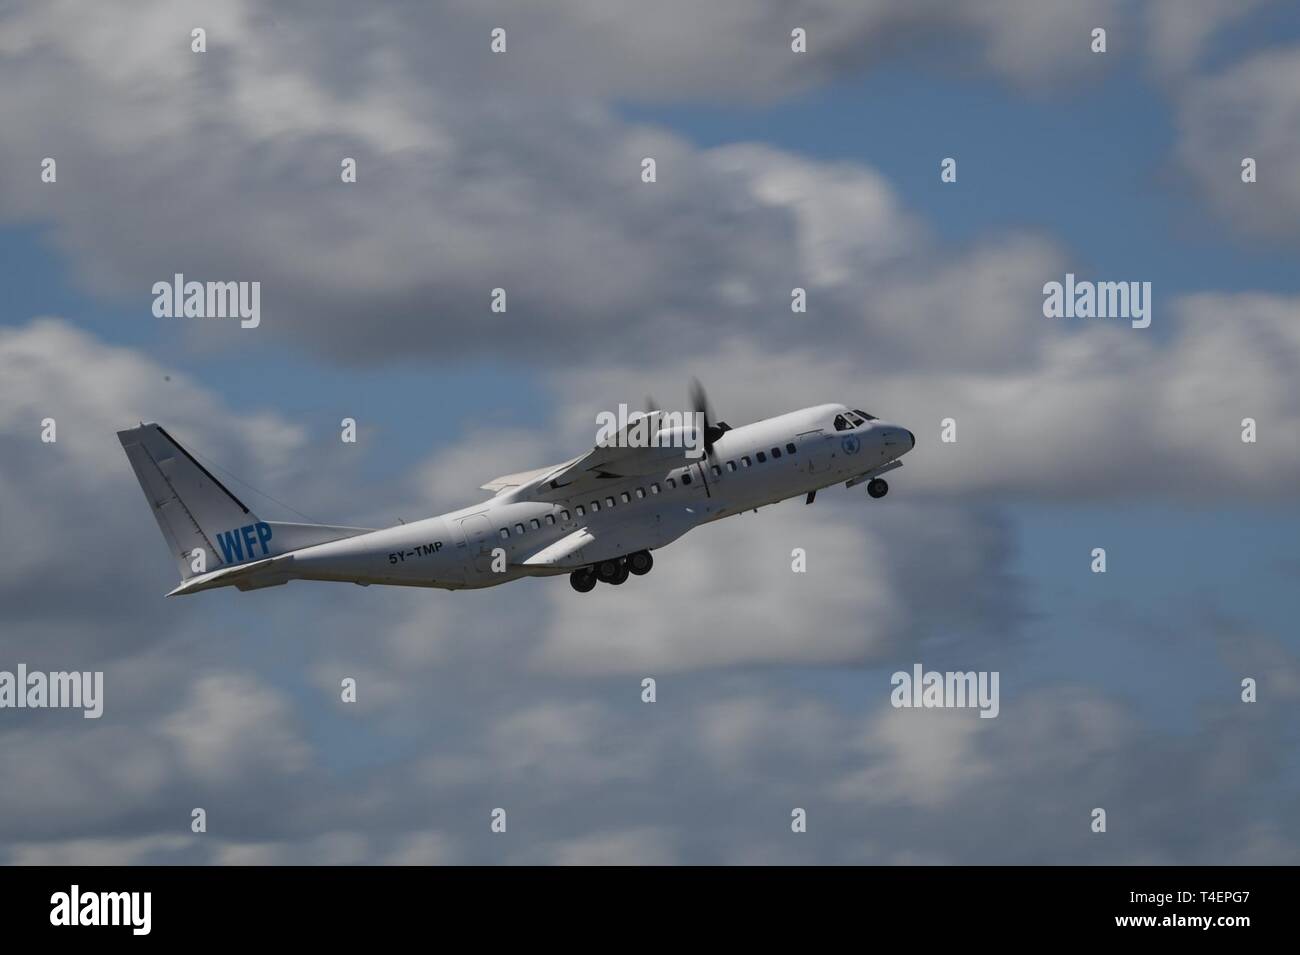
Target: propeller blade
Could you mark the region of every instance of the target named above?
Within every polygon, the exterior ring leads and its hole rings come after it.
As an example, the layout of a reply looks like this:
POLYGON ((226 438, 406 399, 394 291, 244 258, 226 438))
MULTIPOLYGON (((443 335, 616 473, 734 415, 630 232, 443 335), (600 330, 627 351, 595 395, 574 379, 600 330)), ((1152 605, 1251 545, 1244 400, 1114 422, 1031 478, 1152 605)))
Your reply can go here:
POLYGON ((706 424, 710 418, 707 395, 700 381, 696 378, 692 378, 690 389, 690 397, 692 410, 696 412, 702 412, 705 416, 706 424))
POLYGON ((704 427, 704 447, 706 454, 711 457, 714 443, 730 428, 723 422, 719 421, 715 422, 710 411, 707 395, 700 381, 696 378, 692 378, 690 391, 692 410, 703 415, 704 427))
POLYGON ((704 448, 706 455, 711 455, 713 440, 707 395, 700 381, 696 378, 692 378, 690 388, 690 400, 692 411, 703 415, 704 431, 704 448))

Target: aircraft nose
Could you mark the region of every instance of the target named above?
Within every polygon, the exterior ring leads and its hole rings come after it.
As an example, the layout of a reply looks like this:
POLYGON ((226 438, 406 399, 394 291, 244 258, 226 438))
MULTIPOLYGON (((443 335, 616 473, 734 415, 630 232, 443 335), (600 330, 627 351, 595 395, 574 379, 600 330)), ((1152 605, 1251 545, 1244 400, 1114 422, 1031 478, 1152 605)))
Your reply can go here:
POLYGON ((914 448, 916 443, 914 434, 910 430, 904 429, 909 438, 911 448, 914 448))

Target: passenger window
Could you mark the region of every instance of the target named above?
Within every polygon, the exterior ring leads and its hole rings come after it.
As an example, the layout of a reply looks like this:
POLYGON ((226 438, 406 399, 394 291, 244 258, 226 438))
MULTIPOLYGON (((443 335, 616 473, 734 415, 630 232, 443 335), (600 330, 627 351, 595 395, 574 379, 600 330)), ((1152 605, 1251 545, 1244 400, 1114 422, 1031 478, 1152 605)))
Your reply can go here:
POLYGON ((761 451, 756 453, 756 458, 758 463, 765 463, 767 459, 764 452, 761 451))
POLYGON ((561 520, 564 522, 568 522, 570 519, 570 513, 567 509, 563 509, 560 513, 561 520))
POLYGON ((751 461, 748 455, 742 456, 741 461, 744 467, 751 467, 751 461))
POLYGON ((720 476, 722 472, 721 466, 716 465, 712 465, 711 470, 715 477, 720 476))
POLYGON ((593 514, 600 511, 600 505, 598 501, 591 501, 590 504, 590 509, 593 514))
POLYGON ((781 448, 775 447, 771 449, 771 454, 774 459, 779 459, 782 455, 781 448))
POLYGON ((615 499, 611 496, 607 496, 605 499, 605 504, 607 508, 613 508, 615 505, 615 499))
POLYGON ((580 517, 585 516, 585 508, 581 505, 576 505, 575 510, 577 516, 580 517))
POLYGON ((653 482, 650 487, 651 494, 659 494, 661 489, 658 483, 653 482))
POLYGON ((638 487, 635 491, 636 496, 638 500, 645 498, 646 492, 644 488, 638 487))
POLYGON ((666 483, 669 489, 673 489, 677 486, 675 478, 671 478, 666 479, 666 483))
POLYGON ((683 472, 681 480, 683 485, 687 485, 691 484, 692 480, 692 475, 688 472, 683 472))
POLYGON ((631 499, 628 492, 621 492, 620 498, 623 503, 630 503, 631 499))
POLYGON ((793 455, 796 453, 796 445, 793 443, 787 443, 786 450, 788 454, 793 455))
POLYGON ((731 472, 734 472, 738 469, 734 460, 726 461, 727 470, 731 472))
POLYGON ((504 527, 499 529, 499 535, 501 539, 507 539, 509 536, 509 529, 504 527))
POLYGON ((521 523, 517 523, 515 526, 516 533, 521 535, 525 533, 525 526, 521 523))
POLYGON ((545 517, 545 521, 548 526, 553 525, 557 522, 553 514, 547 514, 545 517))
POLYGON ((536 530, 540 529, 540 524, 539 520, 534 518, 530 522, 532 529, 536 530))

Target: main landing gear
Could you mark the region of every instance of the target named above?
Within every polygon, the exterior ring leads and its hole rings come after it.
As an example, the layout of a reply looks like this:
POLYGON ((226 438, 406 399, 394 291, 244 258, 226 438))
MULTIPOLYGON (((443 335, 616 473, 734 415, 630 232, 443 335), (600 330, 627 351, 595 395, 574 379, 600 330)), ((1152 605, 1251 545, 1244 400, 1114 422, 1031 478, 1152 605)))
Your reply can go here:
POLYGON ((884 497, 888 491, 888 485, 886 481, 880 478, 873 478, 867 485, 867 492, 873 498, 878 499, 884 497))
POLYGON ((577 591, 583 593, 590 592, 599 580, 617 586, 627 581, 629 575, 641 576, 647 574, 653 566, 653 558, 648 550, 642 550, 624 557, 601 561, 591 566, 578 569, 570 574, 571 586, 577 591))
POLYGON ((626 581, 629 575, 629 571, 626 562, 621 559, 612 559, 598 562, 594 567, 596 577, 602 582, 615 585, 620 585, 626 581))

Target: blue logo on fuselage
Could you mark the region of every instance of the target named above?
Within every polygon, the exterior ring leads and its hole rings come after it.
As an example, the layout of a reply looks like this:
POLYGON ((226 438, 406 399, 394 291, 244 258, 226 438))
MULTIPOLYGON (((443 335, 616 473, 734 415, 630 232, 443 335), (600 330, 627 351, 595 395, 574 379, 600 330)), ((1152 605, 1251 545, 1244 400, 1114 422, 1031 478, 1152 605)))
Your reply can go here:
POLYGON ((842 448, 846 454, 851 455, 856 454, 860 449, 861 445, 860 438, 856 435, 848 435, 843 438, 841 444, 842 448))
POLYGON ((252 560, 256 556, 267 556, 269 552, 268 544, 272 536, 272 530, 266 522, 258 522, 228 531, 218 533, 217 537, 222 553, 224 563, 229 564, 252 560), (260 544, 260 555, 255 554, 254 547, 260 544))

